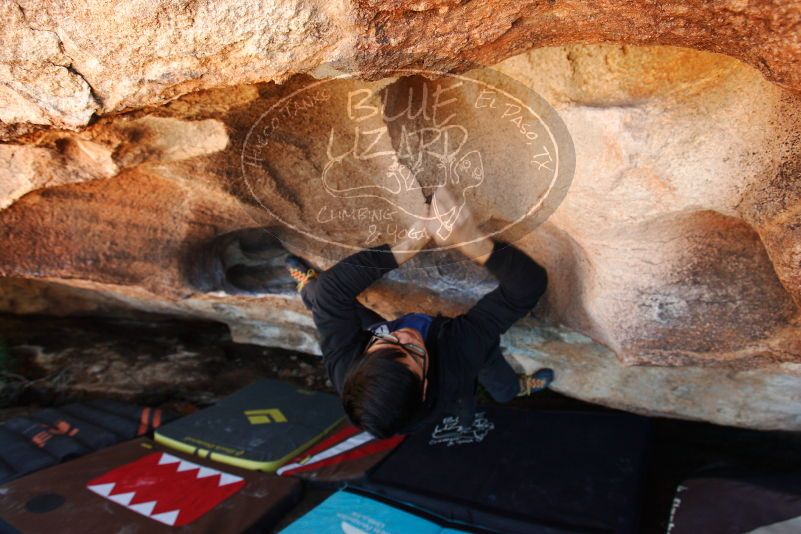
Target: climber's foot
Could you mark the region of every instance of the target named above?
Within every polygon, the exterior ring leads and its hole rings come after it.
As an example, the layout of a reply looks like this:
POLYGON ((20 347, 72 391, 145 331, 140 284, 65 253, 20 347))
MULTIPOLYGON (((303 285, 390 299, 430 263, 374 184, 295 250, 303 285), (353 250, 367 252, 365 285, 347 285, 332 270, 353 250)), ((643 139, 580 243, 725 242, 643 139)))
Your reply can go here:
POLYGON ((538 369, 533 375, 520 375, 521 391, 518 396, 530 395, 532 393, 536 393, 547 389, 554 379, 555 375, 554 371, 549 368, 538 369))
POLYGON ((297 291, 300 292, 307 285, 309 281, 317 277, 318 273, 303 260, 300 257, 290 254, 287 257, 285 264, 290 275, 297 283, 297 291))

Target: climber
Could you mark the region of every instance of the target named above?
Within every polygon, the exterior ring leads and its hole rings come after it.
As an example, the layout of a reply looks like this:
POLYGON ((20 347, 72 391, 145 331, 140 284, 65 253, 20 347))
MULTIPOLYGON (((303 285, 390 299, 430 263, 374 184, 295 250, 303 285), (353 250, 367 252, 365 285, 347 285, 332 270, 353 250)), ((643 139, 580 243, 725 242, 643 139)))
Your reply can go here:
MULTIPOLYGON (((381 438, 413 432, 438 417, 457 415, 462 426, 471 426, 474 416, 476 381, 480 382, 497 402, 508 402, 515 397, 546 389, 555 376, 551 369, 541 369, 532 375, 517 375, 501 354, 499 343, 501 334, 533 308, 546 289, 547 275, 541 266, 512 245, 482 237, 466 207, 452 224, 450 234, 443 238, 438 221, 419 222, 408 238, 391 247, 385 244, 353 254, 320 274, 298 257, 290 255, 286 263, 305 304, 312 311, 315 324, 320 334, 324 363, 331 380, 342 399, 346 413, 353 424, 381 438), (433 235, 439 247, 454 246, 467 257, 484 266, 498 279, 499 287, 484 296, 466 313, 454 318, 411 313, 389 322, 356 301, 356 297, 384 274, 409 260, 427 244, 429 235, 433 235)), ((444 213, 457 202, 445 188, 438 188, 431 201, 444 213)))

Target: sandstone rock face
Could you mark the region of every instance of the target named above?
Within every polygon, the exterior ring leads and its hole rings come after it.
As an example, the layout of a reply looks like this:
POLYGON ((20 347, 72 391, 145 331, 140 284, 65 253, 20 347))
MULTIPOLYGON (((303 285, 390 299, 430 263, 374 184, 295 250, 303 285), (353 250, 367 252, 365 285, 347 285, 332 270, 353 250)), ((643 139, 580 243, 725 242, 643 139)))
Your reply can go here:
POLYGON ((0 38, 0 117, 0 134, 8 138, 39 124, 79 129, 95 115, 158 104, 193 91, 263 81, 284 81, 292 74, 310 71, 324 63, 336 63, 340 70, 370 73, 386 67, 421 66, 443 70, 464 69, 471 64, 489 65, 534 47, 601 42, 681 46, 727 54, 757 67, 767 78, 790 88, 801 89, 801 2, 778 0, 703 2, 699 0, 669 2, 602 0, 462 2, 458 0, 372 1, 283 0, 269 3, 250 1, 232 4, 203 0, 185 3, 94 0, 62 0, 47 2, 4 0, 0 3, 0 16, 5 23, 0 38))
MULTIPOLYGON (((799 235, 790 223, 798 209, 798 97, 765 84, 733 62, 676 49, 645 55, 624 47, 622 54, 599 48, 572 58, 572 85, 544 84, 531 75, 529 81, 551 100, 573 102, 561 110, 577 145, 577 170, 570 194, 549 222, 570 235, 579 270, 573 295, 567 300, 562 315, 574 315, 573 324, 603 341, 630 363, 681 363, 688 360, 735 360, 741 365, 751 358, 778 361, 799 354, 798 331, 792 327, 801 295, 795 276, 799 262, 787 259, 798 246, 799 235), (694 340, 695 348, 666 354, 659 346, 676 336, 694 340), (584 309, 595 310, 578 322, 573 297, 588 303, 584 309), (775 232, 784 236, 781 244, 771 237, 775 232), (615 83, 598 84, 611 76, 615 83), (601 332, 616 332, 611 338, 601 332)), ((539 69, 565 62, 564 55, 540 51, 539 69)), ((528 58, 521 56, 503 63, 500 68, 527 72, 528 58)))
MULTIPOLYGON (((535 50, 466 74, 512 93, 519 84, 532 89, 557 110, 572 139, 576 174, 546 222, 519 234, 518 245, 548 268, 550 286, 540 306, 503 339, 507 353, 522 368, 550 365, 560 374, 555 388, 568 394, 630 410, 763 428, 801 428, 801 95, 767 80, 754 68, 726 56, 677 48, 612 45, 576 45, 535 50)), ((343 121, 330 104, 367 87, 384 96, 398 89, 435 83, 410 74, 369 81, 341 79, 326 83, 329 104, 286 117, 279 141, 270 145, 249 181, 242 176, 249 135, 264 113, 283 97, 319 82, 301 74, 281 84, 244 85, 194 92, 161 106, 102 117, 78 133, 55 129, 26 134, 0 150, 3 165, 0 202, 0 309, 23 313, 107 313, 126 308, 227 322, 235 339, 314 352, 319 350, 310 316, 292 291, 231 291, 213 282, 236 265, 259 266, 269 261, 244 241, 230 240, 208 259, 214 237, 244 228, 269 228, 292 248, 325 267, 343 252, 330 242, 364 246, 365 238, 353 231, 352 216, 331 216, 321 182, 329 130, 343 121), (326 240, 305 238, 304 231, 326 240)), ((363 301, 387 316, 413 310, 460 313, 494 284, 485 272, 450 252, 425 253, 365 294, 363 301)), ((460 100, 450 108, 471 131, 486 131, 483 188, 464 197, 485 230, 513 219, 532 189, 526 162, 504 154, 516 143, 460 100)), ((771 47, 797 45, 782 29, 793 7, 762 6, 732 10, 719 23, 729 53, 751 61, 771 47), (774 31, 777 37, 747 50, 735 27, 752 33, 774 31), (734 13, 772 13, 758 29, 734 13)), ((389 58, 409 44, 405 31, 424 32, 443 13, 482 9, 479 5, 419 4, 420 14, 402 19, 403 5, 368 6, 388 38, 380 52, 364 45, 364 57, 389 58)), ((529 24, 573 16, 582 6, 557 3, 514 25, 500 48, 474 48, 444 67, 459 67, 465 60, 502 57, 516 51, 529 24)), ((384 179, 387 163, 373 158, 364 167, 343 168, 328 188, 369 187, 384 179)), ((676 27, 653 26, 648 43, 693 33, 701 44, 700 28, 673 18, 676 27)), ((117 96, 112 110, 164 99, 163 88, 155 83, 133 97, 117 96)), ((386 131, 381 147, 401 160, 400 134, 378 116, 370 128, 386 131)), ((425 180, 403 200, 405 207, 419 201, 433 185, 425 180)), ((772 66, 773 78, 791 86, 795 71, 772 66)), ((576 40, 592 40, 589 30, 573 20, 576 40)), ((684 13, 696 21, 706 13, 699 8, 684 13)), ((443 36, 445 48, 457 40, 458 32, 443 36)), ((629 25, 644 24, 644 14, 629 18, 629 25)), ((108 87, 126 89, 118 80, 108 87)))

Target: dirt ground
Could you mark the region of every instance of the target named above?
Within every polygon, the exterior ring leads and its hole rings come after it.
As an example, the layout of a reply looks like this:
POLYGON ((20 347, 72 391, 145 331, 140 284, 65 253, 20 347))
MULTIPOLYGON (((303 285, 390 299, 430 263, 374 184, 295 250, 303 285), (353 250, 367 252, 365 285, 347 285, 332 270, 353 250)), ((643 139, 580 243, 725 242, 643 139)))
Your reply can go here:
MULTIPOLYGON (((155 317, 144 319, 116 318, 61 318, 0 315, 0 421, 44 407, 87 398, 106 397, 163 407, 187 413, 208 405, 259 378, 278 378, 312 389, 334 393, 317 356, 232 342, 226 326, 218 323, 180 321, 155 317)), ((700 468, 714 464, 730 464, 777 471, 801 470, 801 433, 764 432, 652 417, 653 440, 643 487, 642 533, 664 532, 676 484, 700 468)), ((515 405, 532 410, 608 410, 551 392, 514 400, 515 405)), ((312 489, 279 527, 304 513, 331 492, 312 489)))

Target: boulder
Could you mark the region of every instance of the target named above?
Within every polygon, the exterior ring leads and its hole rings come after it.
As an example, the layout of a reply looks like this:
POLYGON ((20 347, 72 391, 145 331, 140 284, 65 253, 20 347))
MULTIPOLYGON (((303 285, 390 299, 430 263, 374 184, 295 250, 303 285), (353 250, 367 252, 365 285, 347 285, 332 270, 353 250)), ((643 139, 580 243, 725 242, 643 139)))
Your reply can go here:
POLYGON ((579 0, 464 2, 457 0, 359 0, 331 2, 323 0, 284 0, 268 3, 252 0, 231 4, 206 0, 185 3, 96 0, 47 2, 5 0, 0 6, 4 26, 0 40, 0 135, 9 138, 41 125, 78 129, 96 117, 121 110, 160 104, 192 91, 267 81, 283 82, 293 74, 309 72, 324 64, 335 63, 340 70, 374 75, 387 67, 415 66, 443 70, 463 70, 474 64, 490 65, 535 47, 601 42, 679 46, 726 54, 754 66, 773 82, 801 90, 801 3, 795 0, 653 2, 649 0, 579 0))
MULTIPOLYGON (((501 233, 540 193, 541 182, 531 181, 532 159, 518 157, 526 144, 481 113, 469 86, 455 87, 450 110, 485 152, 447 160, 450 176, 484 230, 510 236, 549 271, 550 288, 532 316, 515 326, 503 340, 507 355, 522 369, 550 365, 558 371, 555 389, 577 397, 634 411, 759 428, 801 429, 801 357, 801 96, 793 90, 793 42, 782 26, 794 7, 761 3, 717 18, 718 42, 701 31, 703 17, 718 7, 686 8, 683 17, 654 25, 647 7, 618 14, 616 31, 641 32, 644 42, 682 42, 678 35, 694 35, 693 46, 724 51, 769 69, 776 84, 742 61, 718 54, 664 46, 574 45, 536 49, 463 74, 503 92, 533 91, 526 103, 555 110, 569 137, 553 141, 563 149, 558 163, 571 179, 558 184, 543 217, 531 219, 511 233, 501 233), (782 36, 748 47, 746 37, 769 31, 782 36), (747 22, 756 13, 771 13, 758 28, 747 22), (786 50, 781 59, 765 50, 786 50)), ((23 135, 0 149, 6 173, 0 187, 0 310, 18 313, 115 313, 124 308, 226 322, 235 340, 319 353, 311 317, 292 290, 230 278, 233 267, 266 265, 277 256, 258 249, 258 233, 281 239, 286 247, 325 268, 352 248, 398 238, 439 183, 436 172, 418 174, 413 188, 404 173, 414 165, 403 148, 408 131, 382 116, 365 117, 363 130, 381 133, 370 144, 387 160, 363 157, 358 166, 332 156, 330 150, 351 142, 356 134, 337 106, 365 89, 364 109, 382 101, 400 103, 410 89, 433 88, 442 80, 405 71, 371 80, 281 74, 283 82, 197 90, 222 85, 270 79, 255 64, 244 79, 232 74, 236 63, 216 58, 202 68, 221 69, 194 85, 154 78, 144 87, 122 83, 126 70, 102 71, 93 87, 109 111, 177 98, 162 105, 101 117, 77 132, 49 129, 23 135), (341 192, 387 190, 406 182, 395 204, 338 197, 341 192), (255 128, 278 102, 306 90, 301 106, 282 108, 280 128, 255 128), (319 83, 326 93, 307 92, 319 83), (255 139, 261 151, 247 151, 255 139), (352 136, 330 137, 333 130, 352 136)), ((428 251, 362 295, 365 303, 388 316, 413 310, 459 314, 494 284, 483 270, 448 251, 428 251)), ((489 32, 513 5, 499 2, 498 17, 485 24, 464 25, 440 38, 446 51, 463 36, 473 39, 472 49, 437 67, 460 69, 470 60, 500 59, 517 51, 526 35, 548 19, 571 40, 601 40, 575 15, 588 5, 548 3, 491 39, 489 32)), ((375 58, 373 74, 399 50, 410 47, 411 31, 433 39, 433 23, 449 12, 469 19, 480 4, 423 3, 412 13, 399 4, 358 5, 374 14, 367 26, 383 29, 356 59, 375 58)), ((309 62, 289 57, 286 64, 313 66, 336 48, 335 28, 309 23, 303 28, 320 32, 319 51, 289 46, 269 64, 278 73, 282 59, 302 50, 309 62)), ((329 8, 300 8, 307 20, 325 19, 329 8)), ((243 64, 249 40, 238 49, 243 64)), ((246 17, 236 31, 249 32, 246 17)), ((61 126, 82 127, 82 119, 61 126)), ((187 13, 184 24, 199 24, 187 13)), ((188 63, 201 60, 186 51, 188 63)))

